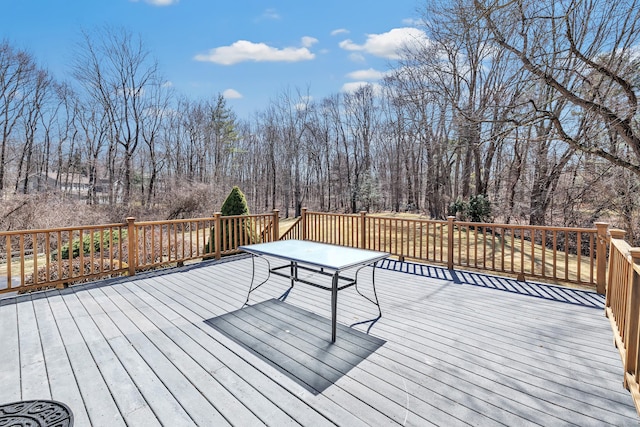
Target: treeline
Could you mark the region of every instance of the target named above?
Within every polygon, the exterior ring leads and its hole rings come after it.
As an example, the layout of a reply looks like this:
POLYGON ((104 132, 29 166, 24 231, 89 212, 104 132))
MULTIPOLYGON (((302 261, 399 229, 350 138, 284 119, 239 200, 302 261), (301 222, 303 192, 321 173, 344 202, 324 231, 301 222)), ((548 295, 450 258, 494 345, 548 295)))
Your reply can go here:
POLYGON ((39 66, 36 59, 7 41, 0 43, 0 187, 5 201, 16 195, 58 192, 94 205, 146 207, 169 218, 215 211, 233 185, 241 186, 254 212, 280 209, 285 216, 298 215, 303 205, 316 210, 348 212, 386 210, 420 212, 439 219, 448 215, 452 207, 479 197, 490 202, 495 221, 580 227, 603 219, 628 230, 636 240, 639 232, 640 136, 638 109, 640 10, 636 2, 517 0, 501 6, 489 1, 452 0, 423 7, 423 26, 428 42, 407 44, 399 60, 382 81, 316 100, 298 88, 275 93, 269 106, 248 119, 238 119, 222 96, 201 100, 186 99, 173 92, 143 42, 126 30, 105 29, 84 34, 74 53, 68 81, 61 81, 39 66))

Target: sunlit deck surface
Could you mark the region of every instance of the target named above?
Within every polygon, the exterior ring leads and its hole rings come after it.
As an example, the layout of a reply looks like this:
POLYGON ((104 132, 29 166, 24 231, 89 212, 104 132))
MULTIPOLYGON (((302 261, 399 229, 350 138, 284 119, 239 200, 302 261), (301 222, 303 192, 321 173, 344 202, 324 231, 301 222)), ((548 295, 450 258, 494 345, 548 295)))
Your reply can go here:
MULTIPOLYGON (((288 295, 288 279, 274 276, 252 295, 251 306, 242 309, 252 272, 252 258, 240 257, 71 287, 64 290, 1 299, 0 305, 0 403, 34 399, 53 399, 66 403, 74 413, 76 426, 301 425, 435 425, 578 426, 639 425, 631 396, 622 386, 622 366, 607 319, 603 315, 603 297, 590 292, 533 284, 523 284, 507 279, 387 260, 375 273, 383 317, 373 324, 350 325, 376 317, 377 309, 350 288, 339 292, 337 342, 330 344, 330 293, 298 283, 288 295)), ((366 269, 361 272, 362 291, 370 290, 371 271, 366 269)), ((266 264, 257 264, 257 280, 266 277, 266 264)))

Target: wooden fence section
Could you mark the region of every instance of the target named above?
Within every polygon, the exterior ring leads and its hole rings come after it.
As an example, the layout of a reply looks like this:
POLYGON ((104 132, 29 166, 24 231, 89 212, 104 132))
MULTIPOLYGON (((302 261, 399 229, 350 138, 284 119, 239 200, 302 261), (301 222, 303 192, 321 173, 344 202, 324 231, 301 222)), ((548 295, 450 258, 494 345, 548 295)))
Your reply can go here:
POLYGON ((153 268, 172 263, 182 263, 186 261, 203 258, 220 258, 220 256, 238 253, 238 246, 277 240, 277 217, 273 214, 267 214, 243 216, 223 216, 217 214, 211 218, 189 219, 180 220, 139 222, 134 223, 134 228, 137 244, 136 260, 135 264, 137 269, 153 268))
POLYGON ((605 312, 611 323, 614 335, 614 342, 619 351, 624 368, 624 386, 631 392, 637 411, 640 416, 640 275, 640 248, 632 248, 624 239, 625 232, 621 230, 610 230, 609 271, 607 283, 605 312))
POLYGON ((5 262, 0 264, 0 293, 18 290, 29 290, 44 287, 114 275, 127 271, 129 260, 127 241, 128 237, 128 228, 126 224, 110 224, 106 225, 8 232, 0 232, 1 259, 5 262))
POLYGON ((29 290, 55 286, 62 286, 103 277, 125 274, 133 275, 138 271, 204 258, 215 258, 240 252, 237 248, 241 245, 278 240, 279 234, 279 214, 277 210, 269 214, 237 216, 222 216, 218 212, 212 218, 135 222, 135 218, 128 218, 124 224, 119 224, 8 232, 0 232, 0 293, 29 290))
POLYGON ((481 224, 465 222, 455 222, 449 226, 454 235, 454 265, 514 274, 522 281, 526 277, 532 277, 560 282, 593 285, 600 283, 601 293, 604 293, 604 275, 606 268, 606 224, 596 224, 596 229, 490 224, 481 224), (598 270, 602 274, 598 283, 598 270), (601 253, 599 259, 598 254, 599 248, 601 253))
POLYGON ((294 238, 389 252, 397 258, 444 264, 450 269, 457 266, 512 274, 523 280, 527 277, 596 286, 601 294, 605 289, 607 224, 596 224, 595 228, 565 228, 460 222, 451 217, 446 221, 394 218, 362 213, 356 215, 310 212, 303 208, 302 215, 284 235, 280 238, 278 211, 269 214, 223 217, 218 213, 210 218, 137 222, 132 218, 121 224, 0 233, 0 293, 46 286, 57 286, 125 272, 132 276, 136 271, 203 258, 216 258, 238 252, 239 245, 294 238))
POLYGON ((450 270, 457 266, 513 274, 521 280, 530 277, 564 283, 572 283, 595 286, 600 294, 605 292, 606 272, 607 224, 599 223, 593 228, 572 228, 461 222, 449 217, 447 221, 394 218, 370 215, 363 212, 353 215, 312 212, 303 209, 301 218, 283 238, 295 238, 389 252, 398 258, 445 264, 450 270))

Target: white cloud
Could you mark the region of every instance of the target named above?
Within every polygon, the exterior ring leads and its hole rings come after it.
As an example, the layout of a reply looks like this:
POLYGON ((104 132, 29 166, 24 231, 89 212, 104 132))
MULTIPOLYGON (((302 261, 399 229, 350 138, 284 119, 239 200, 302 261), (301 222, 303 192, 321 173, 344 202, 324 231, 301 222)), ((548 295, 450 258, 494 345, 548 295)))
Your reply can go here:
POLYGON ((421 19, 411 18, 407 18, 402 20, 402 23, 406 25, 411 26, 418 27, 424 24, 424 23, 421 19))
POLYGON ((235 89, 230 88, 225 90, 224 90, 222 94, 224 98, 229 99, 239 99, 243 98, 243 95, 235 89))
POLYGON ((339 46, 343 49, 354 52, 363 52, 389 59, 400 59, 401 50, 406 47, 416 43, 426 43, 427 39, 426 35, 423 31, 416 28, 406 27, 393 29, 388 32, 380 34, 368 34, 365 44, 357 44, 349 39, 340 42, 339 46))
POLYGON ((353 62, 365 62, 366 60, 364 56, 360 53, 353 53, 349 55, 349 59, 353 62))
POLYGON ((385 77, 385 73, 371 68, 364 70, 358 70, 347 74, 347 77, 353 80, 368 81, 374 81, 379 80, 385 77))
POLYGON ((318 43, 318 39, 309 36, 305 36, 301 38, 302 45, 303 47, 308 48, 317 43, 318 43))
MULTIPOLYGON (((298 48, 294 47, 286 47, 281 49, 270 46, 264 43, 256 43, 244 40, 239 40, 228 46, 224 46, 211 49, 208 53, 195 55, 194 59, 198 61, 211 62, 223 65, 232 65, 238 63, 247 61, 260 62, 296 62, 315 59, 315 54, 310 51, 307 46, 298 48)), ((301 44, 309 43, 313 44, 316 40, 310 37, 304 37, 301 44)))
POLYGON ((171 81, 166 81, 162 83, 162 87, 167 88, 168 88, 173 86, 173 82, 171 81))
MULTIPOLYGON (((150 4, 154 6, 169 6, 175 4, 176 4, 180 1, 178 0, 144 0, 144 2, 150 4)), ((132 0, 130 1, 136 2, 140 1, 138 0, 132 0)))
POLYGON ((330 35, 333 36, 339 35, 342 34, 348 34, 349 32, 349 30, 343 28, 339 28, 341 29, 338 29, 331 31, 330 35))
POLYGON ((365 81, 358 81, 354 82, 349 82, 342 85, 341 91, 347 93, 352 93, 364 86, 370 85, 374 89, 374 94, 378 94, 382 91, 382 86, 376 83, 372 83, 365 81))
POLYGON ((259 20, 280 20, 281 18, 280 14, 274 9, 270 8, 271 9, 266 9, 263 13, 258 19, 259 20))

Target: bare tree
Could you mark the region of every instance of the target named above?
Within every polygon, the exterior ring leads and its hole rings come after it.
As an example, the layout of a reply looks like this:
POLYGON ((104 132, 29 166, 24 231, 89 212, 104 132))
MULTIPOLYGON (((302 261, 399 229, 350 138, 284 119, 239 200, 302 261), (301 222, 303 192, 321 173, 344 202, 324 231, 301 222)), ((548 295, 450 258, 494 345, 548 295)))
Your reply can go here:
POLYGON ((634 0, 612 2, 600 0, 515 0, 503 4, 492 0, 474 0, 478 25, 484 26, 492 33, 495 44, 509 51, 536 80, 552 89, 556 98, 563 97, 574 107, 572 116, 558 115, 557 111, 531 103, 531 107, 535 114, 550 121, 561 139, 574 148, 601 157, 640 176, 640 130, 637 124, 638 101, 635 80, 638 61, 634 54, 640 40, 640 5, 634 0), (584 138, 584 129, 575 126, 575 120, 581 120, 580 116, 592 121, 591 134, 584 138), (630 158, 622 154, 628 152, 621 147, 627 147, 630 158))
POLYGON ((350 190, 350 199, 351 211, 355 213, 360 209, 370 210, 376 189, 372 174, 372 146, 379 130, 379 109, 376 103, 373 85, 363 85, 354 92, 345 94, 344 99, 344 112, 349 134, 350 153, 353 169, 353 179, 350 190))
POLYGON ((35 153, 38 134, 38 126, 42 124, 44 105, 49 95, 52 80, 50 75, 45 70, 36 71, 34 78, 29 82, 22 85, 21 90, 21 95, 24 100, 25 105, 21 119, 23 130, 23 138, 22 149, 19 157, 14 192, 18 193, 20 185, 22 187, 22 194, 28 194, 30 177, 35 172, 33 159, 37 154, 35 153))
POLYGON ((95 32, 91 35, 85 32, 74 66, 74 77, 81 82, 87 94, 100 103, 109 121, 110 137, 123 149, 123 185, 124 191, 123 200, 126 204, 131 196, 133 172, 133 157, 139 144, 142 140, 145 118, 156 113, 153 109, 148 109, 149 102, 146 98, 154 96, 158 93, 153 88, 163 83, 159 78, 157 64, 150 56, 139 37, 133 36, 129 31, 106 28, 95 32))
MULTIPOLYGON (((143 100, 144 104, 144 113, 141 117, 142 124, 141 128, 142 138, 146 146, 149 157, 145 163, 148 163, 149 172, 148 183, 146 189, 146 196, 143 191, 143 204, 147 205, 151 205, 156 183, 161 169, 163 165, 163 158, 158 155, 159 137, 167 118, 171 113, 169 109, 170 98, 171 94, 167 86, 160 84, 149 85, 143 100)), ((143 184, 145 179, 143 175, 143 184)))
POLYGON ((24 92, 37 77, 37 67, 31 55, 24 51, 13 48, 6 40, 0 43, 0 193, 6 188, 6 182, 9 148, 13 138, 17 138, 14 132, 15 125, 23 118, 23 113, 28 103, 28 98, 24 92))

